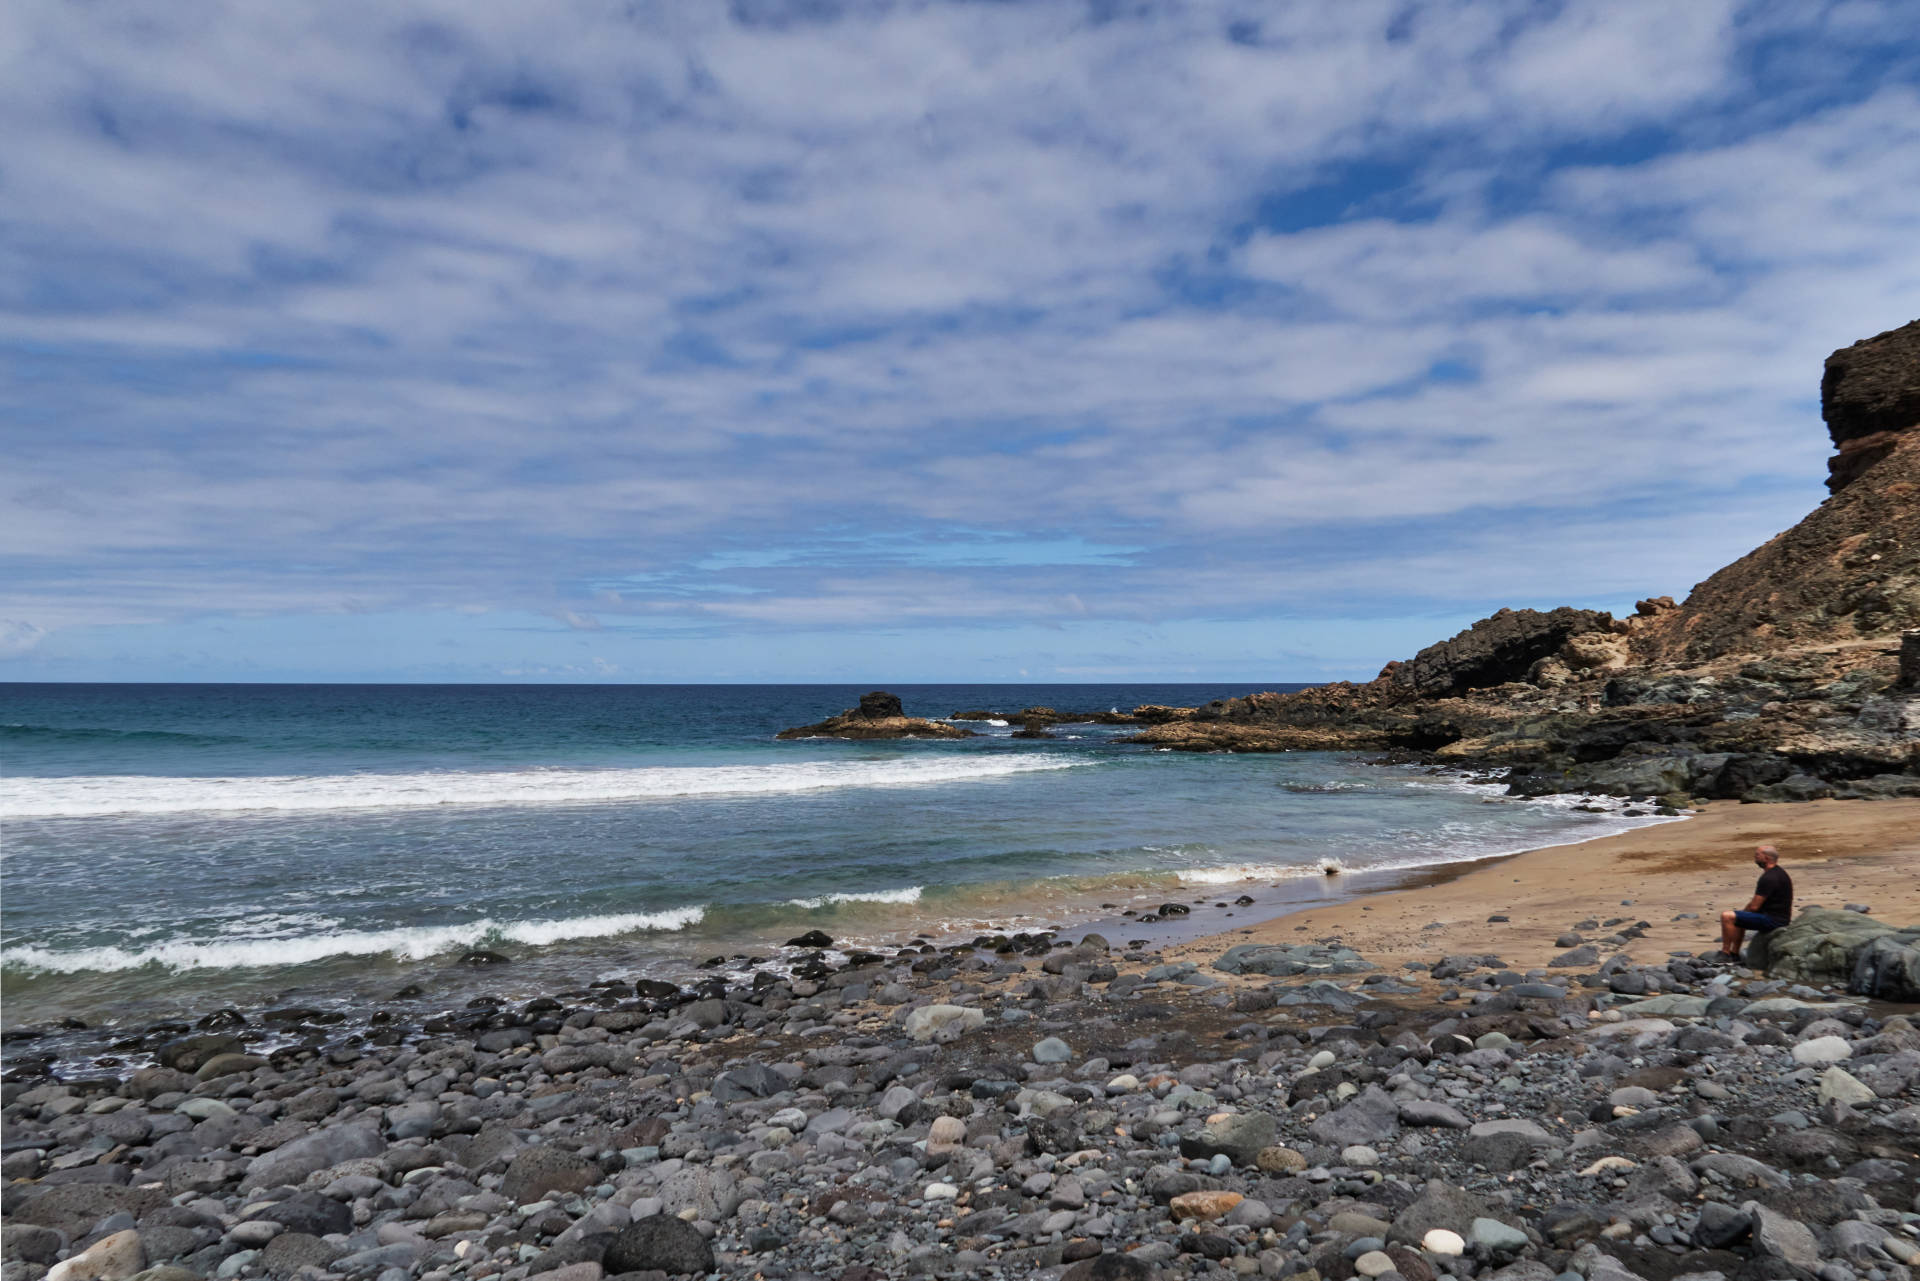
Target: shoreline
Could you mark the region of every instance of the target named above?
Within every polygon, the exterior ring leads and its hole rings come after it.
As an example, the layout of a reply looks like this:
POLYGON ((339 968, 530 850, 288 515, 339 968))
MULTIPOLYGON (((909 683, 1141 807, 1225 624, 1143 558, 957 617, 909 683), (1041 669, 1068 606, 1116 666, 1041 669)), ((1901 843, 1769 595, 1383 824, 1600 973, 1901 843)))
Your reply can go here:
MULTIPOLYGON (((468 945, 469 952, 507 952, 513 966, 465 966, 457 951, 407 959, 386 953, 314 958, 312 972, 290 971, 267 980, 246 976, 245 969, 210 971, 207 991, 150 994, 120 1007, 58 1003, 6 1026, 5 1061, 14 1058, 36 1031, 73 1054, 61 1053, 62 1064, 76 1064, 103 1049, 81 1050, 81 1042, 120 1038, 153 1025, 192 1022, 233 1009, 254 1020, 275 1007, 300 1006, 350 1015, 379 1005, 401 1023, 417 1023, 442 1009, 479 999, 515 1003, 615 981, 664 980, 690 992, 714 980, 751 983, 757 972, 785 974, 815 953, 780 943, 781 937, 822 929, 836 940, 824 954, 827 964, 844 964, 854 955, 930 944, 943 948, 995 936, 1044 937, 1071 942, 1097 932, 1121 945, 1154 952, 1197 945, 1203 939, 1311 911, 1432 886, 1547 846, 1402 866, 1344 869, 1337 874, 1254 875, 1235 880, 1186 878, 1183 868, 1147 869, 1115 878, 1134 884, 1072 893, 1036 912, 1000 914, 1010 903, 957 916, 930 914, 880 925, 857 917, 861 908, 885 908, 889 896, 846 896, 854 918, 801 920, 755 931, 736 931, 672 948, 668 938, 654 957, 647 941, 617 938, 568 940, 518 956, 517 949, 483 941, 468 945), (87 1036, 44 1035, 76 1016, 85 1021, 87 1036), (1155 904, 1178 905, 1178 915, 1158 915, 1155 904), (326 965, 358 972, 322 977, 326 965), (1153 889, 1143 883, 1157 878, 1169 883, 1153 889)), ((1630 802, 1599 796, 1607 822, 1631 821, 1635 830, 1680 821, 1635 813, 1630 802)), ((32 1000, 21 990, 43 976, 8 977, 14 999, 32 1000)), ((1448 770, 1449 782, 1467 784, 1475 780, 1448 770)), ((1566 842, 1589 841, 1565 830, 1566 842)), ((931 906, 915 897, 919 913, 931 906)))
MULTIPOLYGON (((1633 936, 1638 962, 1675 951, 1698 953, 1716 945, 1718 910, 1743 906, 1751 892, 1751 848, 1762 841, 1779 845, 1796 885, 1797 907, 1865 900, 1881 919, 1903 924, 1920 920, 1920 800, 1826 801, 1787 806, 1715 802, 1687 816, 1643 820, 1625 832, 1449 862, 1339 874, 1180 885, 1154 897, 1188 910, 1173 916, 1107 914, 1063 923, 923 924, 920 934, 878 944, 858 937, 838 938, 823 951, 760 944, 741 954, 732 940, 722 947, 729 964, 688 964, 670 976, 630 964, 620 949, 590 949, 570 958, 546 957, 525 969, 469 968, 450 958, 396 965, 360 995, 385 1011, 385 1025, 423 1036, 426 1023, 464 1004, 505 1004, 665 979, 689 998, 715 984, 748 984, 817 967, 850 965, 859 956, 927 945, 945 950, 984 938, 1017 937, 1020 946, 1065 946, 1097 933, 1125 950, 1170 962, 1207 961, 1234 943, 1340 942, 1416 986, 1428 981, 1424 970, 1443 955, 1495 956, 1517 970, 1545 966, 1569 931, 1603 944, 1612 926, 1645 926, 1633 936)), ((180 1002, 178 1007, 145 1009, 69 1031, 42 1019, 6 1028, 5 1066, 53 1052, 61 1072, 101 1070, 103 1051, 123 1075, 145 1056, 120 1057, 105 1042, 219 1014, 212 1004, 180 1002)), ((303 983, 266 997, 215 1002, 258 1024, 276 1006, 310 1006, 331 1012, 341 1003, 303 983)), ((365 1031, 363 1011, 343 1024, 328 1015, 334 1037, 365 1031)), ((300 1039, 291 1029, 275 1043, 300 1039)))
MULTIPOLYGON (((1238 942, 1297 943, 1302 932, 1316 940, 1335 937, 1390 970, 1415 959, 1428 963, 1444 954, 1492 952, 1513 968, 1543 967, 1559 950, 1554 941, 1587 918, 1649 924, 1634 946, 1642 960, 1671 951, 1698 952, 1718 945, 1718 911, 1743 907, 1752 894, 1752 848, 1759 843, 1775 844, 1795 885, 1795 908, 1871 903, 1876 919, 1904 924, 1920 920, 1920 799, 1869 801, 1824 800, 1792 805, 1750 805, 1716 800, 1682 821, 1651 824, 1613 835, 1464 863, 1436 865, 1427 883, 1314 906, 1167 946, 1168 958, 1188 959, 1238 942)), ((1606 927, 1583 931, 1596 939, 1606 927)))
POLYGON ((1496 884, 1549 930, 1544 894, 1584 894, 1568 861, 1608 871, 1638 859, 1642 905, 1684 879, 1702 894, 1699 863, 1754 835, 1822 841, 1791 864, 1810 888, 1870 884, 1881 916, 1906 916, 1913 894, 1909 847, 1918 802, 1821 812, 1710 811, 1702 820, 1488 860, 1462 875, 1288 915, 1179 946, 1198 957, 1037 939, 1015 947, 927 946, 750 987, 722 982, 690 999, 580 992, 514 1009, 480 1009, 412 1035, 326 1036, 264 1054, 245 1024, 219 1023, 152 1046, 161 1065, 124 1076, 9 1078, 1 1089, 15 1281, 146 1272, 145 1281, 408 1275, 424 1281, 599 1281, 697 1275, 772 1281, 997 1275, 1061 1281, 1165 1281, 1216 1275, 1556 1276, 1580 1266, 1595 1281, 1758 1273, 1746 1265, 1868 1251, 1891 1279, 1898 1259, 1920 1258, 1920 1187, 1908 1158, 1919 1127, 1920 1033, 1892 1007, 1727 967, 1651 956, 1513 976, 1488 957, 1470 958, 1445 994, 1390 970, 1394 931, 1380 931, 1374 968, 1321 969, 1275 980, 1219 974, 1214 948, 1256 932, 1303 944, 1296 932, 1355 919, 1343 942, 1443 897, 1487 913, 1496 884))

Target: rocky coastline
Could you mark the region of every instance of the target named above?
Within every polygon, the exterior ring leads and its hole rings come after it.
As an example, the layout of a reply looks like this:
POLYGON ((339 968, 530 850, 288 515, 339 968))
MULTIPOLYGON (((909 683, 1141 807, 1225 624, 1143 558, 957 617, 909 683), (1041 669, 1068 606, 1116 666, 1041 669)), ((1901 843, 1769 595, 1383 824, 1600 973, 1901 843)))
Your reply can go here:
POLYGON ((1201 1276, 1622 1281, 1696 1277, 1906 1281, 1919 1257, 1920 1034, 1902 1008, 1845 994, 1845 986, 1908 970, 1873 959, 1920 939, 1857 912, 1811 912, 1769 950, 1773 977, 1690 953, 1634 959, 1644 920, 1566 921, 1571 947, 1529 970, 1490 954, 1448 955, 1387 973, 1336 938, 1229 946, 1201 963, 1130 945, 1025 935, 838 958, 806 950, 748 980, 683 989, 611 982, 510 1007, 482 1004, 412 1029, 316 1027, 265 1055, 255 1052, 272 1017, 234 1012, 148 1037, 130 1074, 12 1072, 4 1085, 5 1281, 329 1277, 584 1281, 678 1275, 867 1281, 896 1276, 1048 1276, 1073 1281, 1201 1276))
POLYGON ((1497 773, 1517 796, 1586 792, 1659 798, 1676 807, 1704 799, 1780 802, 1920 796, 1920 320, 1833 353, 1821 382, 1823 414, 1837 452, 1830 466, 1830 498, 1797 525, 1696 586, 1685 602, 1650 596, 1628 618, 1580 608, 1502 610, 1363 683, 1342 682, 1292 694, 1259 693, 1168 714, 1130 741, 1180 751, 1382 750, 1497 773))

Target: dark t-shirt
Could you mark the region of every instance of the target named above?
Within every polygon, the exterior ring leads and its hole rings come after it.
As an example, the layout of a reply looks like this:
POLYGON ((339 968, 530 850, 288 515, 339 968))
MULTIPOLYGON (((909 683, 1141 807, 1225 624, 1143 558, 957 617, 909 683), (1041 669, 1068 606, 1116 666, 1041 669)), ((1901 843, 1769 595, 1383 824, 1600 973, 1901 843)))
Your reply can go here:
POLYGON ((1755 894, 1763 899, 1758 909, 1761 914, 1785 924, 1791 919, 1793 892, 1791 879, 1782 868, 1775 866, 1766 869, 1757 880, 1755 894))

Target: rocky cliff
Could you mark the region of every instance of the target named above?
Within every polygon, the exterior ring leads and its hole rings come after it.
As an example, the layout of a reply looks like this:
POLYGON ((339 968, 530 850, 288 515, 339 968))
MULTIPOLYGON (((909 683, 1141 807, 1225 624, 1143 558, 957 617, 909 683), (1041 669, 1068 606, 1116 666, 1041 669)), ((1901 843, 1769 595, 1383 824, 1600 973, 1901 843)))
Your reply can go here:
POLYGON ((1650 597, 1627 619, 1580 609, 1504 610, 1359 684, 1339 683, 1293 694, 1255 694, 1160 718, 1134 740, 1184 750, 1400 749, 1430 753, 1437 760, 1502 770, 1517 794, 1586 790, 1684 800, 1693 796, 1792 801, 1820 796, 1920 795, 1920 642, 1910 637, 1903 669, 1902 632, 1920 627, 1920 320, 1833 353, 1822 381, 1823 413, 1838 453, 1830 463, 1830 497, 1796 526, 1698 584, 1683 603, 1650 597))

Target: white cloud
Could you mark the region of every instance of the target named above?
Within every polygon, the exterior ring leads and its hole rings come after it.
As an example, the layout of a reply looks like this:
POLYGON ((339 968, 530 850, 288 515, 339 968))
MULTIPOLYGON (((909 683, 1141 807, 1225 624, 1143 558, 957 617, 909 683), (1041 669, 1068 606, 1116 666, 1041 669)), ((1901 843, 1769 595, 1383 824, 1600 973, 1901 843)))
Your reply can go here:
POLYGON ((1732 501, 1734 538, 1764 538, 1817 498, 1824 441, 1811 405, 1826 350, 1907 319, 1920 288, 1920 131, 1899 7, 1608 3, 1149 4, 1099 23, 1078 3, 852 5, 836 19, 744 25, 701 7, 585 5, 562 17, 510 3, 82 8, 33 0, 0 12, 0 109, 11 126, 0 190, 0 333, 35 374, 0 383, 9 459, 5 609, 64 626, 329 607, 509 609, 618 627, 623 611, 762 627, 871 618, 998 620, 1215 610, 1286 611, 1448 591, 1464 557, 1501 554, 1486 525, 1525 526, 1568 597, 1616 591, 1621 570, 1593 556, 1582 512, 1664 529, 1649 510, 1732 501), (782 547, 839 533, 1089 541, 1147 548, 1138 565, 1010 565, 863 577, 817 562, 693 572, 717 551, 782 547), (637 584, 582 613, 590 583, 637 584))
POLYGON ((47 634, 42 628, 24 620, 10 619, 0 619, 0 657, 11 658, 25 655, 37 647, 47 634))

